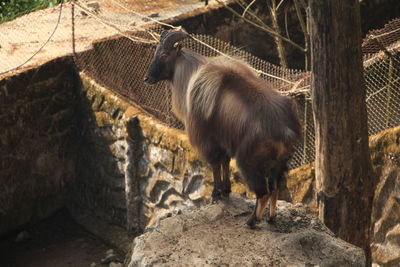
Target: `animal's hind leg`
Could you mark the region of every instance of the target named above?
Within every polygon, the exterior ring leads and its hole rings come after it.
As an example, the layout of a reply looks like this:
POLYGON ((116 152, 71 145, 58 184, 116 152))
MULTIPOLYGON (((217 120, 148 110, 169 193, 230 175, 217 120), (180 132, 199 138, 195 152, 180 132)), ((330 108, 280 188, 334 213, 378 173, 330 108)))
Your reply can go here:
POLYGON ((270 162, 271 155, 271 150, 263 144, 260 145, 253 140, 249 139, 250 140, 244 140, 236 152, 236 159, 237 165, 245 179, 250 190, 256 195, 257 199, 255 208, 252 214, 246 223, 249 228, 254 228, 256 224, 261 218, 267 205, 271 192, 266 178, 270 171, 270 165, 275 162, 270 162))
POLYGON ((256 204, 254 210, 252 214, 246 223, 246 224, 249 228, 254 229, 256 225, 261 219, 263 215, 265 209, 267 205, 270 195, 265 195, 260 198, 257 197, 256 204))
POLYGON ((271 193, 270 204, 270 208, 268 222, 273 222, 275 221, 276 213, 276 205, 279 193, 279 188, 281 188, 281 184, 285 182, 285 174, 287 170, 287 160, 282 160, 284 161, 280 161, 279 165, 272 170, 271 175, 268 179, 268 182, 269 190, 271 193))
POLYGON ((265 177, 265 170, 260 163, 253 159, 252 161, 242 160, 241 157, 237 157, 237 163, 240 170, 245 179, 250 190, 255 193, 257 198, 256 205, 252 214, 246 223, 247 226, 252 229, 255 228, 256 223, 260 220, 267 205, 268 199, 270 195, 265 177))
POLYGON ((276 205, 279 193, 279 190, 277 189, 273 191, 270 198, 270 208, 269 213, 268 222, 273 222, 275 221, 276 213, 276 205))
POLYGON ((227 157, 222 164, 223 177, 222 188, 222 196, 225 197, 229 197, 229 195, 231 192, 230 172, 230 159, 231 158, 227 157))

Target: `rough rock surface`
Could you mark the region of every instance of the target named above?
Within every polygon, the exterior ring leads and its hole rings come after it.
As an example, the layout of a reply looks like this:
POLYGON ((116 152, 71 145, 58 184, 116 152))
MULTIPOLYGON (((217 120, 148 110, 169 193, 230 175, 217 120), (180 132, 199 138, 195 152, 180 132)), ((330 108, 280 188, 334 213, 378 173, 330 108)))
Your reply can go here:
POLYGON ((264 220, 256 230, 247 229, 243 225, 254 202, 245 200, 237 195, 232 195, 230 199, 217 204, 205 206, 198 210, 187 210, 162 220, 158 226, 137 237, 134 242, 134 248, 129 267, 144 266, 316 266, 365 266, 365 257, 362 250, 335 237, 326 227, 310 214, 310 211, 301 204, 293 205, 283 201, 278 201, 278 212, 275 224, 269 224, 264 220))
POLYGON ((371 246, 372 257, 376 266, 400 266, 400 185, 400 168, 394 164, 390 166, 388 163, 383 171, 380 181, 375 192, 375 198, 372 216, 372 220, 374 224, 374 234, 371 246))

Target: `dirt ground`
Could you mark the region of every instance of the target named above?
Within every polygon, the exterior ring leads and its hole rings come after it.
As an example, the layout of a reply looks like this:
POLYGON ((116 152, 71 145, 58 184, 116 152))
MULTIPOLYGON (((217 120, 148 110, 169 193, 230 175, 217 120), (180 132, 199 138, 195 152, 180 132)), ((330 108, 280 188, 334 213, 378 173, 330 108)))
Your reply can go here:
MULTIPOLYGON (((89 233, 74 221, 66 210, 61 210, 51 217, 31 227, 2 239, 0 239, 0 267, 85 267, 94 266, 93 263, 98 264, 95 266, 108 266, 106 265, 100 265, 102 259, 106 258, 107 251, 113 248, 104 243, 89 233)), ((123 257, 115 251, 116 256, 119 261, 123 261, 123 257)))

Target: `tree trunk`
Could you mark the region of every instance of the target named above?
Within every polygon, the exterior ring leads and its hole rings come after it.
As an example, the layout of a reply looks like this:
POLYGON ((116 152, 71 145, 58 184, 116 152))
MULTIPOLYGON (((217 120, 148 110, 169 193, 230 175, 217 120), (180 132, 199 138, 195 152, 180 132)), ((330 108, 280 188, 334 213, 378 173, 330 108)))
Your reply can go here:
POLYGON ((312 77, 312 98, 316 136, 316 170, 319 216, 322 221, 335 233, 341 238, 355 245, 365 249, 367 256, 367 264, 371 265, 369 244, 370 232, 370 222, 375 181, 370 161, 368 143, 367 115, 365 98, 366 93, 363 75, 361 44, 360 10, 358 0, 341 0, 331 1, 309 0, 310 14, 312 77))

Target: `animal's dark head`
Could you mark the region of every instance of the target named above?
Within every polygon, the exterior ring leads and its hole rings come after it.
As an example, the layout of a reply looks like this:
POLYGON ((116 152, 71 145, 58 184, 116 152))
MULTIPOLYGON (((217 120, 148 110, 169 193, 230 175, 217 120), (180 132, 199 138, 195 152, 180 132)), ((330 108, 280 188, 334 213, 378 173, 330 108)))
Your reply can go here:
POLYGON ((155 51, 153 58, 146 75, 144 81, 150 84, 153 84, 159 81, 172 79, 176 60, 180 52, 181 46, 178 42, 184 39, 189 36, 189 34, 181 30, 166 32, 161 33, 160 42, 155 51))

